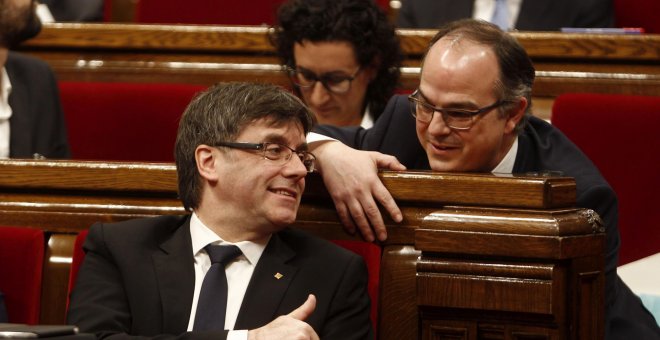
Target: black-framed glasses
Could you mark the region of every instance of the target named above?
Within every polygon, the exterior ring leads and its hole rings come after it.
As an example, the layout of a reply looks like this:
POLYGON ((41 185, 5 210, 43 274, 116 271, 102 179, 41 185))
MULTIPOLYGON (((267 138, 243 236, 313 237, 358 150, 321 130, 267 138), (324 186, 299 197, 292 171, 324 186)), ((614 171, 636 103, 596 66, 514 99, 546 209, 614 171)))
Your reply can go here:
POLYGON ((510 101, 498 101, 493 104, 476 110, 454 109, 448 109, 436 107, 428 103, 423 99, 418 98, 418 96, 423 96, 417 88, 408 98, 411 104, 411 114, 418 120, 425 123, 430 123, 435 112, 440 112, 445 123, 450 128, 458 130, 469 130, 473 125, 477 116, 483 113, 486 113, 507 103, 510 101))
POLYGON ((219 142, 213 146, 216 147, 226 147, 245 150, 254 150, 261 151, 264 158, 274 162, 279 165, 284 165, 291 159, 293 154, 296 154, 305 167, 308 173, 314 172, 316 156, 311 153, 306 151, 301 151, 293 149, 286 145, 268 142, 260 143, 234 142, 219 142))
POLYGON ((294 85, 302 89, 308 89, 313 87, 317 81, 320 81, 324 88, 333 93, 338 94, 342 94, 347 92, 350 90, 352 81, 353 81, 362 68, 360 67, 351 75, 347 75, 337 71, 317 75, 313 72, 304 68, 295 68, 286 67, 285 69, 294 85))

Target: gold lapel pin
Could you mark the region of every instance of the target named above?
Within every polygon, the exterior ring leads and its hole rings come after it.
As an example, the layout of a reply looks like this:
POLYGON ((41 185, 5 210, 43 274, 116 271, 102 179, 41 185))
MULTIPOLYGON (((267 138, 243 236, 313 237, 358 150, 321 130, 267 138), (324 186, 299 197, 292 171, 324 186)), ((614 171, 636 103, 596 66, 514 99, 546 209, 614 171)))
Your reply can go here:
POLYGON ((275 278, 279 280, 280 279, 284 276, 284 275, 278 272, 274 275, 275 278))

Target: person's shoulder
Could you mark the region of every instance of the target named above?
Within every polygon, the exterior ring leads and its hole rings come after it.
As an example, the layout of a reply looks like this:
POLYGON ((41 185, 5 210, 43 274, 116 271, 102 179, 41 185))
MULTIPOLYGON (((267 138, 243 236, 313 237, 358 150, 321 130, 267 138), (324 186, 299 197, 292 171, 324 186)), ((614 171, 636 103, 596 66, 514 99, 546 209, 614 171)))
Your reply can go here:
POLYGON ((166 216, 149 217, 133 219, 111 223, 96 223, 90 229, 90 234, 100 237, 106 242, 116 242, 120 243, 137 242, 142 242, 145 240, 152 240, 155 242, 159 242, 165 239, 183 225, 189 219, 189 215, 164 215, 166 216))
POLYGON ((13 51, 9 51, 7 61, 7 65, 10 65, 20 67, 36 67, 50 69, 49 65, 44 61, 35 57, 21 53, 13 51))

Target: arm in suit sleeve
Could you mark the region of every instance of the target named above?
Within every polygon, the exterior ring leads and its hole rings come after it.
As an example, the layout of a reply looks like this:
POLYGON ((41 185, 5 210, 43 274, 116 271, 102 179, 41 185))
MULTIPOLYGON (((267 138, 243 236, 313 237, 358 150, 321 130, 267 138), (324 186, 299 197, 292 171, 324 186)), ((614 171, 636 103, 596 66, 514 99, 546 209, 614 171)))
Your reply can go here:
MULTIPOLYGON (((614 6, 612 0, 584 0, 573 4, 576 6, 581 6, 581 7, 575 18, 576 22, 574 23, 574 27, 593 27, 597 28, 602 27, 614 27, 615 23, 614 6)), ((635 6, 631 4, 628 6, 635 6)))
POLYGON ((374 335, 370 320, 370 302, 367 290, 367 270, 364 261, 359 256, 353 256, 351 260, 348 264, 338 289, 332 300, 328 316, 323 328, 319 333, 320 339, 373 339, 374 335))
MULTIPOLYGON (((201 339, 225 339, 228 332, 185 332, 181 334, 133 334, 131 304, 140 303, 136 301, 130 301, 124 287, 124 282, 134 282, 135 278, 123 278, 122 274, 126 271, 121 270, 114 259, 112 252, 105 240, 104 225, 98 223, 91 227, 84 245, 86 254, 78 275, 75 288, 72 293, 66 323, 78 326, 81 332, 88 333, 93 333, 100 339, 108 338, 117 339, 144 339, 148 338, 169 339, 186 339, 190 338, 201 339)), ((153 318, 158 319, 162 315, 154 315, 153 318)))
POLYGON ((71 157, 67 133, 65 118, 62 110, 58 85, 52 70, 46 65, 47 69, 42 73, 45 77, 44 81, 47 87, 47 92, 52 94, 49 96, 43 96, 46 101, 47 108, 42 111, 48 115, 41 118, 39 123, 42 128, 41 133, 47 133, 48 138, 44 141, 47 142, 42 146, 37 147, 44 147, 43 155, 48 158, 67 159, 71 157))

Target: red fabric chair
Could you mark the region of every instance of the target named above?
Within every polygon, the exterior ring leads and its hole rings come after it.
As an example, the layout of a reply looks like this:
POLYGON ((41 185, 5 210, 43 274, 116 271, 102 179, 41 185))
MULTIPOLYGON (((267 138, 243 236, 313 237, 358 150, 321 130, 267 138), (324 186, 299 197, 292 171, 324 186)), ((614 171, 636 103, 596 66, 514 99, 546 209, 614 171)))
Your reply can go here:
POLYGON ((67 309, 68 311, 69 299, 71 293, 75 287, 76 279, 81 265, 85 256, 84 252, 83 247, 84 242, 88 234, 88 230, 82 230, 77 236, 74 243, 74 248, 72 257, 72 261, 69 278, 68 287, 67 309))
POLYGON ((198 24, 246 25, 270 25, 274 24, 276 9, 286 0, 258 0, 244 1, 222 0, 190 0, 186 1, 174 0, 140 0, 137 4, 135 21, 141 23, 165 23, 198 24))
MULTIPOLYGON (((368 274, 368 292, 371 302, 371 319, 374 330, 376 332, 378 325, 378 317, 379 287, 381 260, 382 249, 378 246, 372 243, 348 240, 335 240, 332 242, 359 255, 363 258, 367 266, 368 274)), ((375 332, 374 335, 378 336, 375 332)))
POLYGON ((660 252, 660 199, 656 190, 660 187, 660 136, 657 131, 660 121, 660 97, 602 94, 588 94, 563 94, 556 99, 552 111, 552 123, 565 133, 595 164, 616 192, 619 200, 619 226, 621 241, 619 264, 624 264, 660 252))
POLYGON ((67 123, 67 130, 73 159, 84 160, 133 161, 168 162, 174 161, 173 150, 180 116, 196 93, 202 91, 207 86, 186 84, 132 83, 72 82, 61 82, 59 86, 62 105, 67 123))
POLYGON ((660 13, 660 1, 656 0, 615 0, 614 2, 616 22, 616 27, 640 27, 644 28, 646 33, 660 33, 660 22, 658 19, 658 13, 660 13))
MULTIPOLYGON (((371 301, 371 318, 375 333, 378 323, 378 308, 381 248, 374 244, 360 241, 340 240, 335 240, 334 243, 355 253, 363 257, 368 269, 368 291, 371 301)), ((72 258, 72 263, 69 280, 69 297, 74 287, 78 272, 85 255, 82 247, 89 231, 85 230, 80 232, 76 238, 74 246, 74 250, 72 258)), ((68 300, 67 302, 67 310, 68 308, 68 300)))
MULTIPOLYGON (((174 0, 139 0, 137 3, 135 21, 141 23, 164 23, 197 24, 244 25, 266 25, 270 26, 274 24, 277 10, 286 0, 260 0, 242 1, 220 0, 190 0, 186 1, 174 0)), ((377 0, 377 4, 388 14, 389 8, 389 0, 377 0)))
POLYGON ((42 275, 45 247, 45 239, 43 230, 20 227, 9 227, 1 226, 0 231, 0 290, 5 296, 5 302, 10 323, 38 324, 39 320, 42 275))

